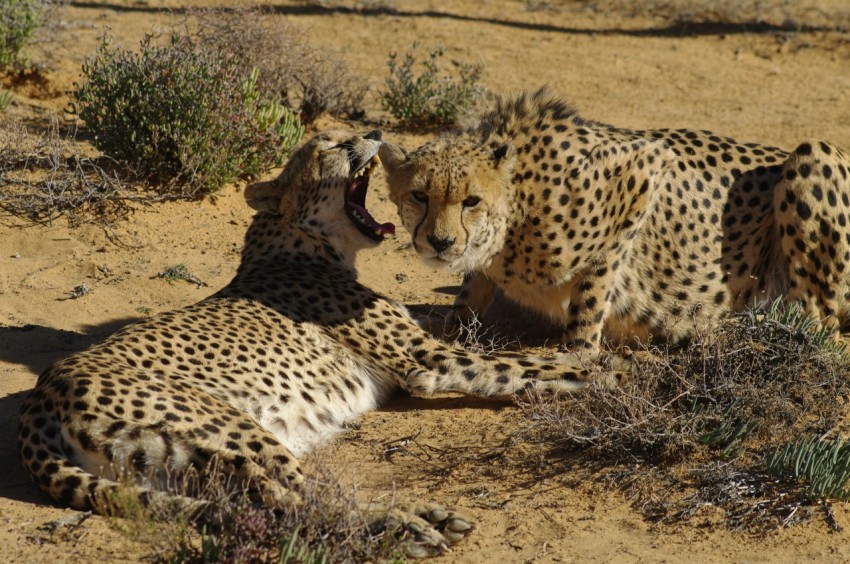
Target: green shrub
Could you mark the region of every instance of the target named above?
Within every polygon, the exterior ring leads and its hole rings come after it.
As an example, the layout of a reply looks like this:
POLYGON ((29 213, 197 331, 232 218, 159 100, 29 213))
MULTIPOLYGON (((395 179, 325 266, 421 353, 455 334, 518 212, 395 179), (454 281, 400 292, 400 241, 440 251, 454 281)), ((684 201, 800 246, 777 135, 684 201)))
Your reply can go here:
POLYGON ((159 183, 175 195, 202 195, 216 190, 238 177, 255 175, 269 168, 281 165, 303 133, 301 124, 291 111, 276 102, 264 99, 258 87, 258 72, 240 66, 217 51, 196 46, 184 37, 174 36, 167 45, 154 44, 150 35, 145 38, 138 53, 113 48, 105 35, 94 56, 83 67, 84 81, 75 84, 72 93, 71 111, 84 120, 94 135, 96 146, 110 156, 125 162, 136 169, 140 175, 159 183))
POLYGON ((20 53, 24 46, 30 41, 37 30, 43 25, 45 16, 45 0, 3 0, 0 4, 0 70, 20 62, 20 53))
POLYGON ((771 475, 796 481, 803 481, 806 485, 807 492, 811 499, 826 498, 845 500, 850 499, 850 443, 840 439, 829 441, 816 436, 791 442, 769 453, 766 459, 766 466, 771 475))
POLYGON ((11 92, 6 90, 0 89, 0 111, 5 111, 11 104, 13 100, 13 96, 11 92))
POLYGON ((446 125, 454 123, 458 118, 472 109, 475 103, 484 94, 484 89, 477 84, 484 69, 482 65, 463 62, 454 62, 457 72, 457 77, 442 72, 439 65, 439 60, 444 54, 442 47, 429 52, 428 59, 422 62, 423 71, 419 74, 415 74, 417 44, 414 43, 412 50, 401 57, 395 52, 391 53, 388 60, 389 74, 386 80, 386 90, 382 95, 382 107, 405 124, 419 124, 446 125))

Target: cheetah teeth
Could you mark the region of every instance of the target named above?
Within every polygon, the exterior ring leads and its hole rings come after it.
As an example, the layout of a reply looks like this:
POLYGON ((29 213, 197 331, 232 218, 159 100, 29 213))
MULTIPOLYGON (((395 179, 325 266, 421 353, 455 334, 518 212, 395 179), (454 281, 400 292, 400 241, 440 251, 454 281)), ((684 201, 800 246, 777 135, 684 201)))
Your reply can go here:
POLYGON ((370 176, 373 170, 378 167, 379 163, 377 156, 375 156, 367 163, 355 172, 353 177, 356 179, 361 177, 365 175, 370 176))

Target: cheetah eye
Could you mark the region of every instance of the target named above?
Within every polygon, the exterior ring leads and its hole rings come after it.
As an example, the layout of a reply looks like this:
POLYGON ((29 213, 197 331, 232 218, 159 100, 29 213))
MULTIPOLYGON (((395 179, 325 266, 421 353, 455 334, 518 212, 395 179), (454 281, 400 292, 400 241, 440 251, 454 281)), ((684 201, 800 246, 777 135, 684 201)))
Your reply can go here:
POLYGON ((472 208, 476 206, 481 202, 481 198, 477 196, 470 196, 464 199, 462 203, 463 207, 468 208, 472 208))
POLYGON ((417 201, 423 203, 427 203, 428 201, 428 195, 423 191, 415 191, 411 193, 413 198, 417 201))

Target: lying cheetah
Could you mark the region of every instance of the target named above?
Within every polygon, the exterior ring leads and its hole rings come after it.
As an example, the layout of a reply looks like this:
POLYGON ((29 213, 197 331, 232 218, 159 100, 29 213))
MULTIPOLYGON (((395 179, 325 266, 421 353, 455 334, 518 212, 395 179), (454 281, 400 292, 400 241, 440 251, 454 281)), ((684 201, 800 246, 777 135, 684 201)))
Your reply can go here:
MULTIPOLYGON (((20 459, 37 484, 59 502, 76 509, 110 512, 108 499, 133 479, 141 498, 149 503, 178 499, 160 490, 190 469, 202 471, 214 460, 247 485, 263 503, 276 508, 299 502, 298 489, 303 477, 296 458, 340 430, 345 421, 376 407, 396 388, 426 394, 448 390, 486 397, 510 395, 529 388, 555 392, 571 390, 586 373, 562 370, 543 360, 478 355, 436 341, 414 322, 403 306, 358 284, 353 264, 357 250, 378 245, 395 226, 376 222, 365 208, 366 194, 382 136, 377 131, 361 136, 338 132, 318 135, 297 151, 277 180, 247 187, 247 202, 258 211, 249 229, 237 274, 228 286, 197 304, 128 326, 103 342, 53 364, 42 375, 22 407, 18 434, 20 459)), ((471 526, 467 518, 431 504, 414 504, 408 513, 395 508, 388 517, 408 526, 415 536, 408 548, 415 557, 437 553, 464 536, 471 526)))
POLYGON ((724 314, 783 296, 804 303, 806 310, 834 328, 850 320, 850 200, 850 162, 840 149, 821 141, 804 142, 792 153, 752 143, 742 144, 706 131, 672 130, 631 131, 583 119, 570 107, 545 89, 500 101, 475 129, 442 135, 409 154, 387 143, 381 151, 394 202, 419 254, 429 263, 466 275, 451 314, 453 321, 488 309, 498 287, 510 298, 557 321, 564 328, 563 345, 575 351, 597 353, 603 336, 615 345, 658 336, 677 342, 724 314))

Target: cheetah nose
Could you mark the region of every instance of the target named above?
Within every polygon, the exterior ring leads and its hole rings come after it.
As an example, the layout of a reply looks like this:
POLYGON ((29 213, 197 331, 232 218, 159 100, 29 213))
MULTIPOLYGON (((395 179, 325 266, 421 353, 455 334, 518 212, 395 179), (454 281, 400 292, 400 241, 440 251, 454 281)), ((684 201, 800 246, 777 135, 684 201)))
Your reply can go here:
POLYGON ((382 134, 380 130, 376 129, 365 134, 364 137, 366 139, 376 141, 381 141, 382 139, 382 134))
POLYGON ((427 236, 427 241, 434 249, 437 253, 441 253, 453 245, 456 239, 443 238, 437 237, 432 234, 427 236))

